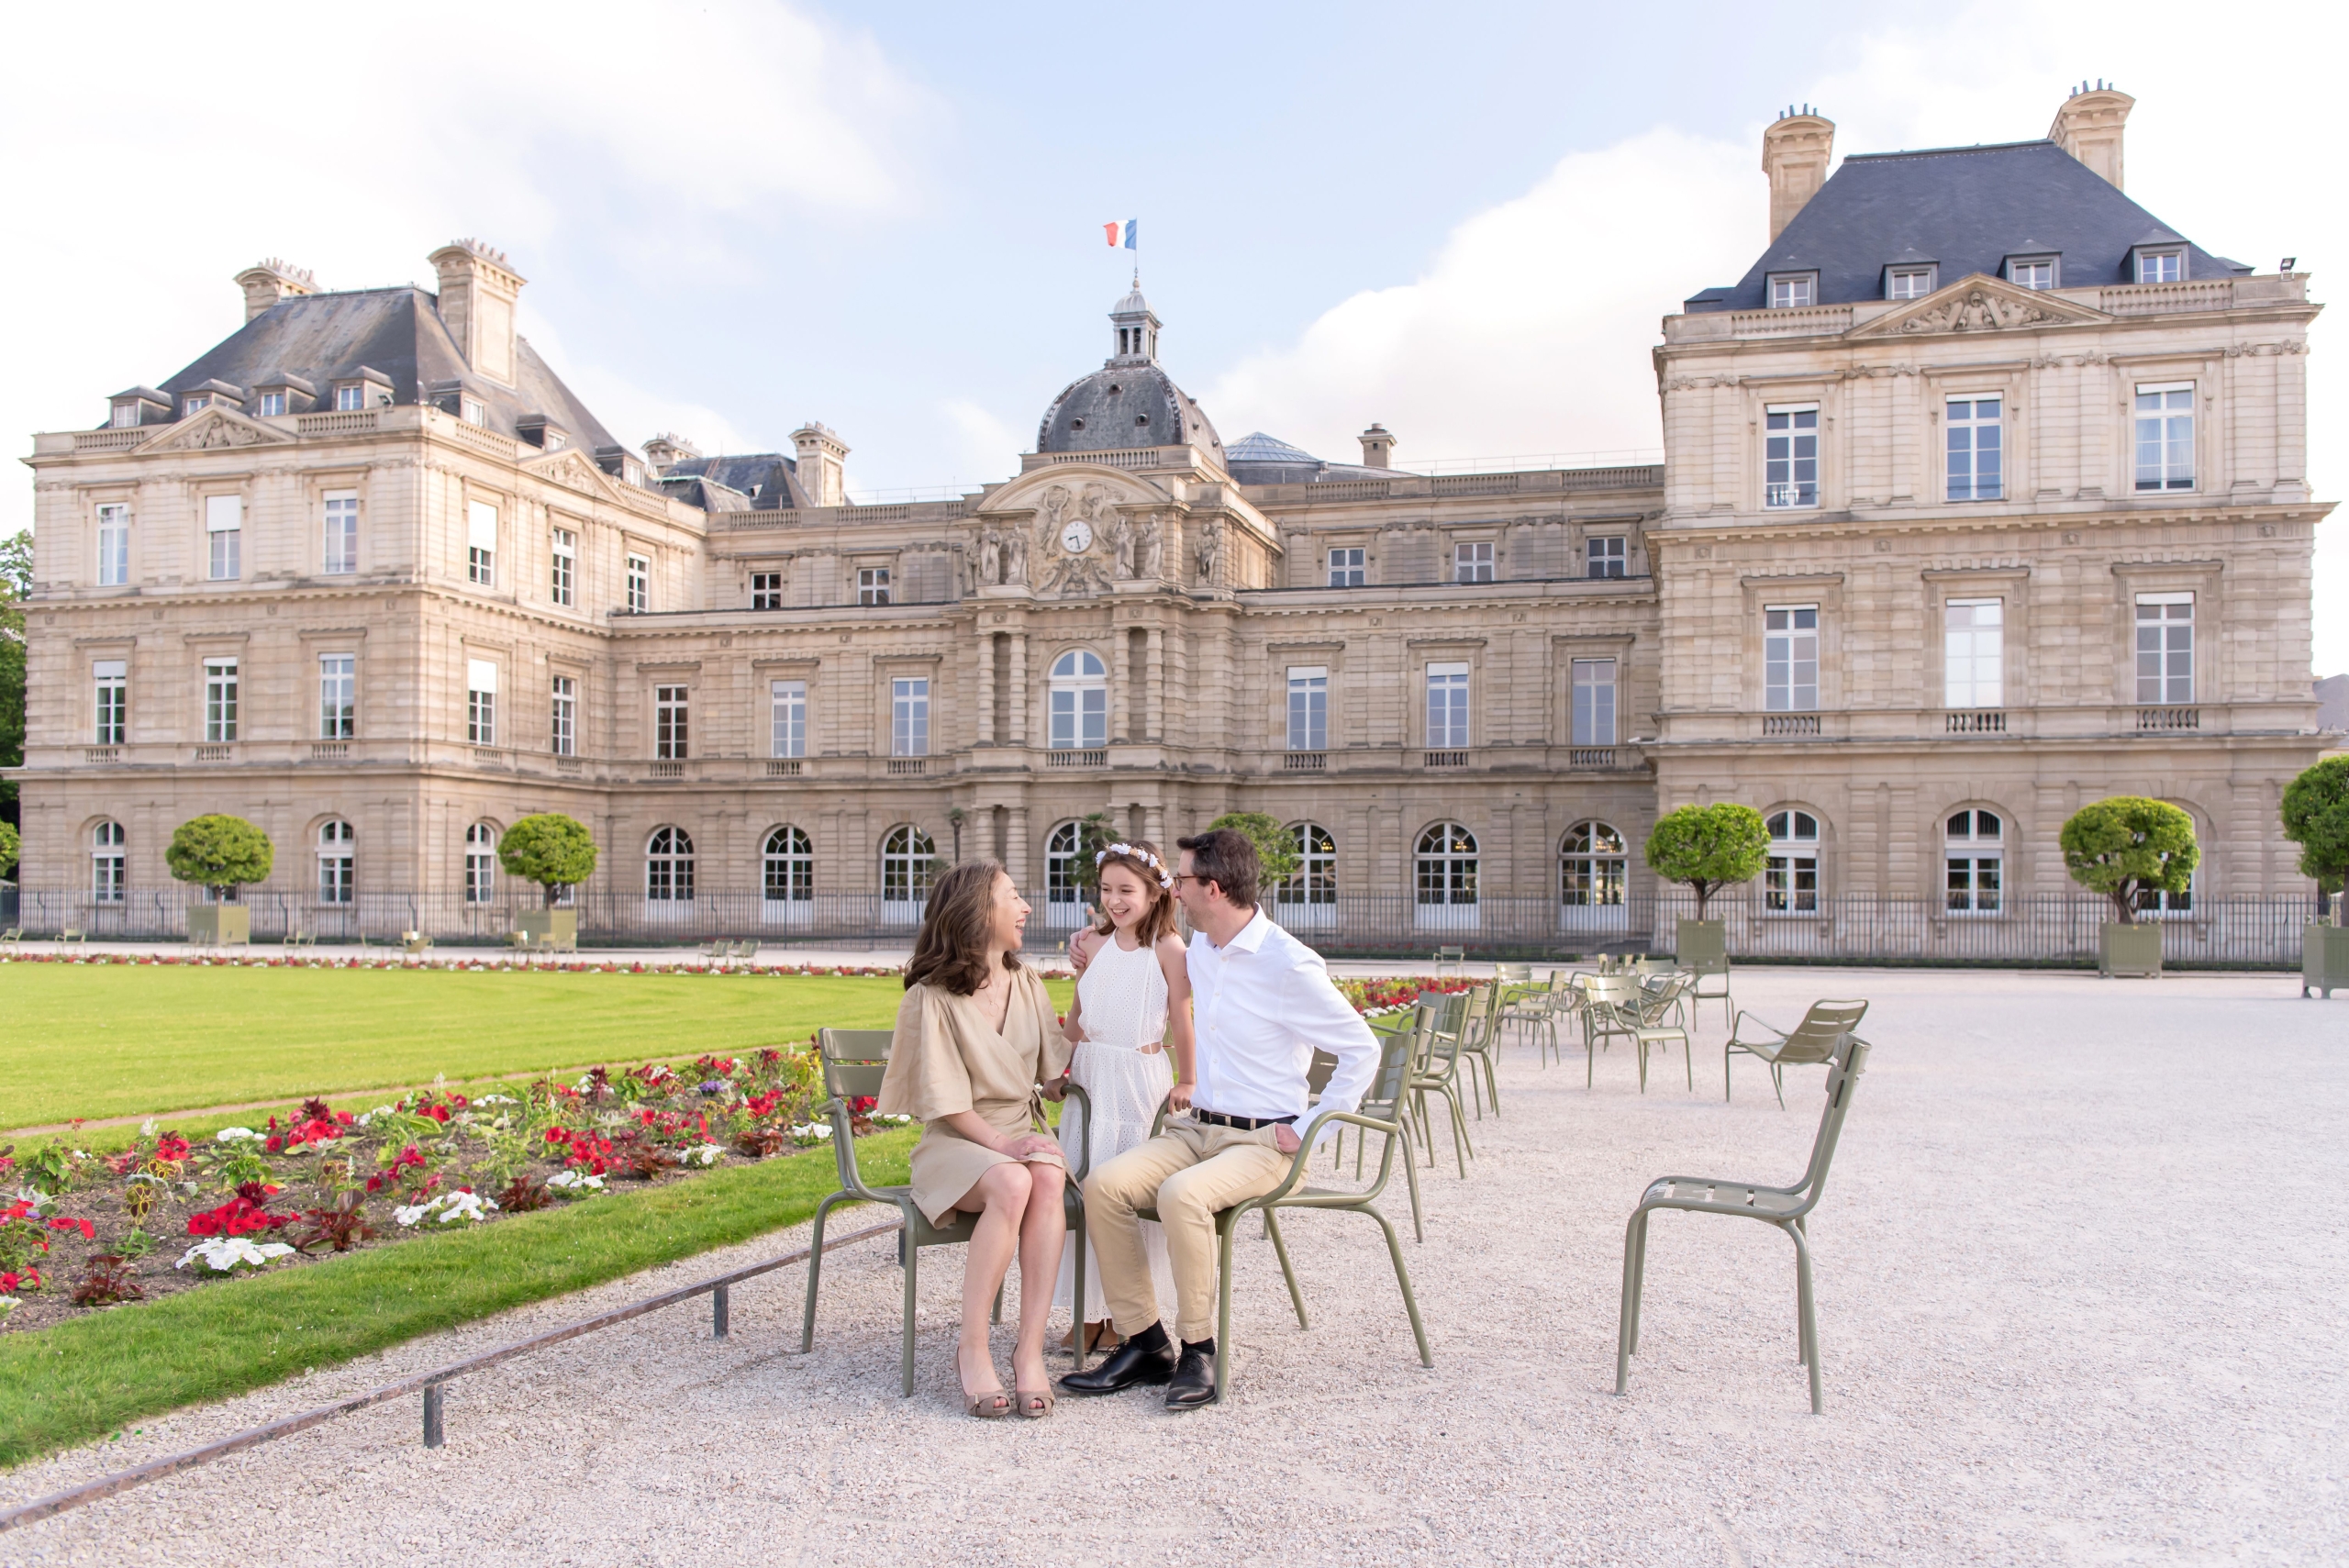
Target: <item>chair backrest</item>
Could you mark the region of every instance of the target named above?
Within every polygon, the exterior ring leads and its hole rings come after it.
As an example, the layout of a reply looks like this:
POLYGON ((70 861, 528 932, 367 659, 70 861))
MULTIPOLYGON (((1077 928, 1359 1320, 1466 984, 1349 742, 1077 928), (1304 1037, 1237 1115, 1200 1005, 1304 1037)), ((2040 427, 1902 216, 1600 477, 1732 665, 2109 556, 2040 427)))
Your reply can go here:
POLYGON ((1316 1100, 1325 1089, 1338 1063, 1338 1059, 1334 1054, 1316 1048, 1313 1051, 1308 1077, 1308 1096, 1316 1100))
POLYGON ((1602 974, 1583 977, 1582 988, 1587 1001, 1593 1006, 1621 1006, 1635 997, 1639 990, 1638 978, 1628 974, 1602 974))
POLYGON ((1867 1000, 1821 1000, 1813 1004, 1799 1025, 1788 1034, 1773 1057, 1776 1062, 1788 1064, 1826 1062, 1835 1058, 1838 1049, 1868 1010, 1867 1000))
POLYGON ((1863 1073, 1871 1046, 1847 1031, 1842 1037, 1826 1082, 1826 1101, 1810 1160, 1801 1182, 1796 1189, 1802 1200, 1795 1214, 1806 1214, 1820 1201, 1858 1078, 1863 1073))
MULTIPOLYGON (((1423 1042, 1432 1039, 1442 1010, 1441 1002, 1423 997, 1417 1005, 1413 1027, 1378 1037, 1381 1060, 1357 1109, 1357 1114, 1373 1120, 1394 1123, 1397 1118, 1399 1104, 1415 1064, 1422 1059, 1423 1042)), ((1316 1069, 1321 1053, 1317 1051, 1316 1069)))
POLYGON ((1680 965, 1693 969, 1704 964, 1718 962, 1726 966, 1726 928, 1714 922, 1699 922, 1685 920, 1679 924, 1675 944, 1675 958, 1680 965))
POLYGON ((1684 972, 1676 972, 1661 977, 1658 984, 1642 986, 1640 1004, 1646 1022, 1652 1026, 1662 1022, 1664 1017, 1673 1010, 1682 995, 1693 982, 1693 975, 1684 972))
POLYGON ((1504 962, 1495 964, 1495 984, 1502 985, 1529 984, 1532 978, 1531 964, 1504 962))
POLYGON ((848 1100, 877 1096, 887 1067, 895 1031, 827 1028, 818 1030, 818 1048, 825 1087, 831 1099, 832 1150, 841 1187, 861 1193, 865 1189, 857 1167, 848 1100))

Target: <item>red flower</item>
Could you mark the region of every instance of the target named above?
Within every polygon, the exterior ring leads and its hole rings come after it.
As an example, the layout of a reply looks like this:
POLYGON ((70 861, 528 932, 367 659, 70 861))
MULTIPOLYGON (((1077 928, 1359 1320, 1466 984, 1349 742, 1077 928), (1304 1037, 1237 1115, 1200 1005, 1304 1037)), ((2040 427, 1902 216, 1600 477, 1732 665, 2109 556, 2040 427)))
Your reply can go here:
POLYGON ((93 1222, 87 1219, 77 1219, 61 1216, 50 1218, 48 1222, 50 1229, 61 1230, 79 1229, 86 1240, 95 1240, 95 1227, 93 1222))

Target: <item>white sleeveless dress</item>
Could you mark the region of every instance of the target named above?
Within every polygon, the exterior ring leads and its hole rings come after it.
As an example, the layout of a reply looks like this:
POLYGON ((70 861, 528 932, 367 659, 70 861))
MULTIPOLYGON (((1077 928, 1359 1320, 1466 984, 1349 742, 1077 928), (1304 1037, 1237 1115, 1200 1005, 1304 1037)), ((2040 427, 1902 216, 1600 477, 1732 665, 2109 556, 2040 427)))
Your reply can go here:
MULTIPOLYGON (((1157 953, 1148 947, 1125 951, 1113 937, 1088 964, 1077 982, 1085 1039, 1074 1047, 1070 1076, 1091 1098, 1093 1115, 1090 1156, 1093 1170, 1148 1140, 1157 1110, 1174 1081, 1170 1053, 1163 1048, 1169 1011, 1168 988, 1157 953), (1155 1052, 1140 1049, 1159 1044, 1155 1052)), ((1163 1229, 1156 1222, 1141 1224, 1146 1253, 1161 1303, 1174 1301, 1175 1295, 1163 1229)), ((1084 1321, 1097 1322, 1109 1317, 1094 1254, 1088 1251, 1084 1321)), ((1056 1307, 1071 1306, 1074 1255, 1064 1250, 1053 1300, 1056 1307)), ((1064 1111, 1059 1134, 1072 1170, 1077 1162, 1079 1118, 1064 1111)))

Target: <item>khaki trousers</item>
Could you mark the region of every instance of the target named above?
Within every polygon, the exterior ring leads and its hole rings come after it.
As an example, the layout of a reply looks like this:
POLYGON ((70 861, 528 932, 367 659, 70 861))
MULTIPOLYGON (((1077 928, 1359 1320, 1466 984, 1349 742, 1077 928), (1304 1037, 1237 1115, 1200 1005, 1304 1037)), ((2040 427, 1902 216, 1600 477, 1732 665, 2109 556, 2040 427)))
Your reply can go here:
POLYGON ((1247 1130, 1199 1124, 1185 1118, 1168 1120, 1161 1135, 1100 1166, 1084 1184, 1088 1235, 1111 1316, 1120 1335, 1137 1335, 1159 1321, 1160 1311, 1146 1259, 1136 1208, 1155 1207, 1163 1229, 1178 1299, 1177 1326, 1181 1340, 1196 1343, 1212 1338, 1216 1322, 1216 1211, 1275 1189, 1294 1160, 1276 1149, 1274 1128, 1247 1130))

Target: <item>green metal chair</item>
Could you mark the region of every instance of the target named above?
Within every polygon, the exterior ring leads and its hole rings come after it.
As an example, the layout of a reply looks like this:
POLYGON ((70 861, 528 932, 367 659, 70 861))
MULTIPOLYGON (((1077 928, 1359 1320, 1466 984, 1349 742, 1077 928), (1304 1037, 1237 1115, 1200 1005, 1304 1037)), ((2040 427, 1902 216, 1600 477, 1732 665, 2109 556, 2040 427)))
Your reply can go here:
POLYGON ((1865 1014, 1869 1005, 1866 1000, 1822 1000, 1813 1004, 1799 1025, 1791 1033, 1784 1033, 1758 1019, 1752 1019, 1755 1028, 1767 1033, 1769 1039, 1746 1039, 1743 1032, 1752 1014, 1740 1012, 1724 1048, 1724 1103, 1731 1099, 1730 1063, 1733 1053, 1747 1052, 1768 1064, 1780 1105, 1784 1109, 1783 1070, 1789 1065, 1827 1063, 1834 1058, 1842 1040, 1848 1036, 1865 1014))
POLYGON ((1822 1400, 1814 1295, 1806 1222, 1820 1198, 1858 1076, 1864 1072, 1870 1045, 1847 1032, 1842 1035, 1826 1084, 1826 1103, 1808 1168, 1797 1184, 1780 1187, 1714 1178, 1667 1176, 1650 1184, 1627 1227, 1620 1315, 1616 1395, 1627 1391, 1630 1358, 1638 1349, 1646 1239, 1650 1214, 1664 1209, 1752 1218, 1782 1229, 1793 1240, 1797 1262, 1798 1362, 1807 1368, 1812 1413, 1821 1413, 1822 1400))
POLYGON ((1585 975, 1579 987, 1583 999, 1579 1010, 1584 1027, 1586 1058, 1586 1088, 1595 1084, 1595 1056, 1611 1038, 1633 1039, 1638 1016, 1634 1002, 1640 991, 1637 977, 1625 973, 1585 975))
MULTIPOLYGON (((1420 1029, 1391 1031, 1382 1035, 1380 1062, 1356 1112, 1319 1111, 1310 1115, 1287 1174, 1273 1192, 1217 1211, 1219 1308, 1215 1380, 1218 1401, 1228 1395, 1230 1346, 1232 1239, 1237 1222, 1250 1211, 1261 1213, 1285 1278, 1300 1329, 1310 1329, 1307 1312, 1276 1216, 1277 1209, 1304 1208, 1367 1214, 1379 1225, 1386 1240, 1423 1366, 1432 1367, 1432 1360, 1396 1230, 1375 1204, 1390 1178, 1399 1144, 1409 1167, 1408 1133, 1402 1113, 1409 1090, 1411 1051, 1420 1029), (1321 1189, 1304 1184, 1310 1156, 1322 1129, 1333 1123, 1359 1128, 1357 1147, 1373 1133, 1383 1135, 1382 1151, 1371 1185, 1362 1190, 1321 1189)), ((1167 1112, 1163 1102, 1152 1130, 1154 1138, 1163 1126, 1167 1112)), ((1158 1220, 1155 1207, 1137 1208, 1139 1218, 1158 1220)))
POLYGON ((1666 1050, 1675 1039, 1683 1046, 1688 1087, 1693 1091, 1693 1050, 1683 1012, 1683 1000, 1692 978, 1683 972, 1662 975, 1658 984, 1643 984, 1626 1005, 1633 1011, 1631 1032, 1637 1047, 1642 1094, 1646 1086, 1650 1051, 1666 1050))
POLYGON ((1428 1111, 1428 1095, 1440 1095, 1447 1106, 1460 1176, 1466 1178, 1465 1159, 1475 1154, 1468 1139, 1466 1120, 1457 1096, 1459 1069, 1465 1051, 1464 1043, 1488 1007, 1495 988, 1487 984, 1448 995, 1423 993, 1421 1001, 1433 996, 1445 1006, 1441 1021, 1434 1029, 1422 1031, 1419 1049, 1414 1055, 1408 1087, 1414 1124, 1434 1166, 1432 1130, 1428 1111))
MULTIPOLYGON (((1414 1005, 1410 1014, 1390 1014, 1371 1022, 1383 1052, 1391 1041, 1400 1040, 1407 1064, 1418 1061, 1427 1049, 1427 1041, 1440 1022, 1445 1007, 1445 998, 1429 993, 1414 1005)), ((1423 1216, 1415 1160, 1408 1156, 1412 1121, 1408 1096, 1399 1103, 1396 1118, 1406 1129, 1406 1159, 1402 1162, 1413 1217, 1415 1241, 1424 1243, 1423 1216)), ((1316 1051, 1308 1083, 1315 1104, 1337 1062, 1334 1055, 1316 1051)), ((1356 1135, 1354 1179, 1363 1179, 1367 1134, 1356 1135)), ((1341 1124, 1332 1136, 1333 1169, 1341 1163, 1345 1128, 1341 1124)))
POLYGON ((1464 967, 1464 948, 1458 946, 1441 946, 1433 952, 1431 961, 1436 967, 1436 978, 1439 982, 1447 977, 1447 971, 1453 976, 1457 976, 1464 967))
MULTIPOLYGON (((828 1118, 841 1189, 822 1199, 815 1215, 803 1324, 802 1354, 812 1349, 827 1216, 835 1205, 861 1201, 896 1207, 904 1221, 897 1250, 903 1272, 901 1394, 913 1394, 918 1251, 925 1247, 968 1244, 980 1216, 957 1210, 944 1226, 933 1226, 912 1201, 908 1185, 872 1186, 865 1183, 858 1167, 849 1101, 878 1095, 893 1042, 892 1030, 855 1030, 827 1028, 819 1030, 818 1042, 828 1101, 820 1108, 828 1118)), ((1085 1115, 1079 1159, 1063 1187, 1074 1246, 1075 1300, 1083 1302, 1086 1260, 1081 1184, 1089 1168, 1090 1105, 1084 1090, 1071 1084, 1067 1094, 1085 1115)), ((1082 1371, 1085 1360, 1085 1335, 1074 1335, 1076 1367, 1082 1371)), ((1001 1291, 997 1290, 992 1317, 1000 1322, 1001 1291)))
MULTIPOLYGON (((1472 1018, 1470 1027, 1464 1032, 1461 1046, 1464 1065, 1467 1066, 1472 1106, 1480 1120, 1487 1098, 1497 1117, 1499 1113, 1497 1066, 1506 1017, 1507 987, 1497 979, 1490 987, 1480 1015, 1472 1018)), ((1547 990, 1530 982, 1530 965, 1508 966, 1528 972, 1528 980, 1520 983, 1537 997, 1547 997, 1547 990)))
POLYGON ((1693 1010, 1702 1000, 1718 999, 1723 1001, 1725 1024, 1732 1018, 1730 958, 1726 951, 1725 930, 1714 929, 1710 923, 1684 922, 1678 938, 1676 962, 1696 978, 1687 995, 1693 1010))

